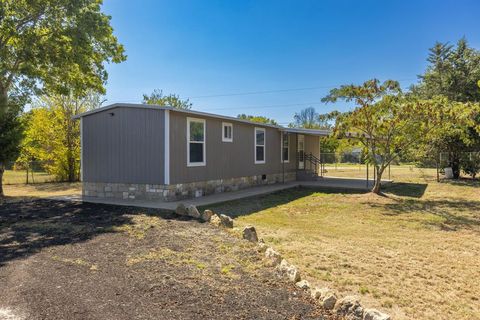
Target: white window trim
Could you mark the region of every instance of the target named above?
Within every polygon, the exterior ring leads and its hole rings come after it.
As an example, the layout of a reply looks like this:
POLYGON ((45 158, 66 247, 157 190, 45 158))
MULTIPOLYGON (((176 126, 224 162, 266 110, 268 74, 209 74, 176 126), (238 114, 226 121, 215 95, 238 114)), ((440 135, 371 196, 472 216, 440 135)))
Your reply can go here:
POLYGON ((283 133, 282 131, 281 136, 281 151, 280 149, 281 153, 281 159, 280 157, 281 163, 289 163, 290 155, 290 135, 287 133, 283 133), (287 138, 287 143, 288 141, 287 151, 288 149, 287 154, 288 158, 287 160, 283 160, 283 147, 284 149, 283 142, 283 138, 286 134, 287 138))
POLYGON ((206 166, 206 123, 205 119, 187 117, 187 134, 186 138, 187 144, 187 167, 193 167, 206 166), (203 123, 203 127, 204 141, 202 142, 194 141, 191 143, 202 143, 203 145, 203 162, 195 162, 191 163, 190 160, 190 149, 189 147, 191 142, 190 139, 190 123, 193 122, 199 122, 203 123))
POLYGON ((167 185, 171 184, 170 183, 170 112, 169 110, 165 110, 164 118, 165 122, 164 127, 165 132, 164 133, 164 149, 165 147, 164 154, 164 183, 167 185))
MULTIPOLYGON (((255 164, 265 164, 266 162, 266 132, 265 128, 254 127, 254 156, 255 164), (257 131, 263 131, 264 135, 264 137, 263 152, 264 156, 262 161, 257 161, 256 153, 257 145, 257 138, 256 140, 257 131)), ((259 146, 261 146, 260 144, 259 146)))
POLYGON ((222 142, 233 142, 233 124, 231 123, 226 122, 222 122, 222 142), (231 127, 231 138, 227 138, 224 136, 225 132, 225 127, 227 127, 227 126, 231 127))

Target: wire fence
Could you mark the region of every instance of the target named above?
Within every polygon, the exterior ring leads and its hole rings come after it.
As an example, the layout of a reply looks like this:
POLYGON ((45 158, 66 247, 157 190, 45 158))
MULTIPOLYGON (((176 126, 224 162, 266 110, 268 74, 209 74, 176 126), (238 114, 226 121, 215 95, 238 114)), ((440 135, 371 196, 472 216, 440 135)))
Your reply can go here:
MULTIPOLYGON (((69 171, 66 167, 59 170, 55 164, 49 162, 31 161, 29 162, 21 162, 8 163, 5 167, 5 171, 2 178, 2 182, 6 185, 23 184, 33 184, 53 182, 63 182, 68 181, 68 175, 64 173, 69 171)), ((80 175, 79 162, 76 162, 74 166, 74 180, 80 180, 80 175)))
MULTIPOLYGON (((422 176, 439 180, 443 178, 452 178, 456 177, 453 171, 457 170, 458 177, 469 178, 477 178, 480 174, 480 152, 467 152, 449 153, 443 152, 438 155, 438 159, 422 159, 418 161, 407 162, 393 161, 389 167, 384 171, 383 178, 395 180, 408 180, 414 177, 422 176)), ((322 175, 327 176, 359 178, 372 178, 374 174, 373 166, 366 163, 365 156, 360 152, 345 152, 343 153, 321 153, 320 158, 323 165, 322 175)))
MULTIPOLYGON (((427 176, 437 177, 437 179, 446 178, 453 178, 457 169, 460 177, 478 178, 480 175, 480 151, 475 152, 465 152, 451 153, 443 152, 438 155, 438 159, 424 159, 424 161, 412 163, 406 163, 394 162, 388 167, 384 173, 383 178, 395 180, 405 180, 420 174, 427 176)), ((7 185, 20 184, 36 184, 40 183, 68 181, 67 169, 63 168, 63 174, 55 173, 54 164, 49 162, 31 161, 32 162, 21 163, 17 162, 7 164, 3 177, 2 182, 7 185)), ((341 153, 321 153, 319 158, 322 164, 320 174, 324 176, 346 177, 353 178, 367 178, 372 179, 374 170, 372 165, 367 165, 364 155, 360 152, 343 152, 341 153)), ((74 171, 74 180, 80 181, 80 163, 76 162, 74 171)))

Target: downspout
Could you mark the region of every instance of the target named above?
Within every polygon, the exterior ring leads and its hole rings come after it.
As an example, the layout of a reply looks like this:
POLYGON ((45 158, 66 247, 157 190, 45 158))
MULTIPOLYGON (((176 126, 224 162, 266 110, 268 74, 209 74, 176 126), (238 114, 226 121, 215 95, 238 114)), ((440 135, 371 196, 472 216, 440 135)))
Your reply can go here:
POLYGON ((83 167, 84 163, 84 156, 83 158, 84 152, 83 133, 83 117, 80 117, 80 179, 83 184, 84 178, 84 171, 83 167))
MULTIPOLYGON (((284 134, 285 133, 281 132, 281 151, 282 169, 282 183, 285 184, 285 169, 284 164, 285 164, 284 160, 284 156, 283 152, 284 152, 283 148, 284 142, 283 140, 284 134)), ((287 140, 288 138, 288 132, 287 134, 287 140)))

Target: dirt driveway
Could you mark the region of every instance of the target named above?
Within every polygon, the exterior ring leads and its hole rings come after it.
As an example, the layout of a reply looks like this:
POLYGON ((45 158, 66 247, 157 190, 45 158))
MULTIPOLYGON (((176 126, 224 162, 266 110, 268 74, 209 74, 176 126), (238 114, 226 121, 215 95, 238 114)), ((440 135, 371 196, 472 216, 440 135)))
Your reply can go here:
POLYGON ((8 203, 0 208, 0 319, 323 319, 334 319, 313 303, 308 296, 294 287, 274 277, 271 269, 266 267, 252 245, 210 225, 188 220, 179 220, 177 216, 156 211, 92 204, 71 203, 47 200, 8 203))

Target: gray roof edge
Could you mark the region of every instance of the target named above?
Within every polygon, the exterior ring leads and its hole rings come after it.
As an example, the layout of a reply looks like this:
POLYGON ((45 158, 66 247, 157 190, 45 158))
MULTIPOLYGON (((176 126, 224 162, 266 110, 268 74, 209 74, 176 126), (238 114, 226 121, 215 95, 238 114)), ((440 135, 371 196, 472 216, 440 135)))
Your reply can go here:
POLYGON ((158 110, 169 110, 177 112, 200 116, 222 119, 224 120, 244 123, 258 126, 274 128, 281 130, 279 131, 294 133, 300 133, 321 136, 329 136, 332 132, 329 130, 309 129, 303 128, 290 128, 277 125, 268 124, 260 123, 229 116, 225 116, 216 114, 199 111, 179 109, 167 106, 144 104, 122 103, 115 103, 100 108, 94 109, 72 117, 74 119, 79 119, 85 116, 101 112, 120 107, 131 108, 149 109, 158 110))
POLYGON ((226 116, 210 113, 192 110, 188 110, 180 109, 175 108, 166 106, 145 104, 119 103, 115 103, 110 105, 88 111, 78 115, 74 116, 73 119, 79 119, 86 116, 97 113, 120 107, 133 108, 147 109, 162 110, 169 110, 193 115, 209 117, 250 124, 260 126, 275 128, 279 129, 283 129, 284 127, 276 125, 260 123, 229 116, 226 116))
POLYGON ((284 132, 293 133, 301 133, 313 135, 323 136, 327 136, 331 135, 332 132, 330 130, 318 129, 297 128, 290 128, 282 127, 280 130, 284 132))

